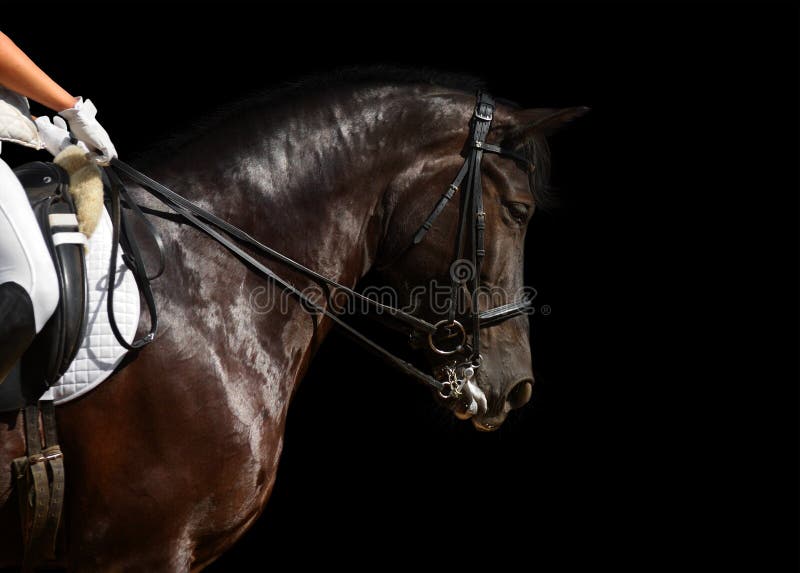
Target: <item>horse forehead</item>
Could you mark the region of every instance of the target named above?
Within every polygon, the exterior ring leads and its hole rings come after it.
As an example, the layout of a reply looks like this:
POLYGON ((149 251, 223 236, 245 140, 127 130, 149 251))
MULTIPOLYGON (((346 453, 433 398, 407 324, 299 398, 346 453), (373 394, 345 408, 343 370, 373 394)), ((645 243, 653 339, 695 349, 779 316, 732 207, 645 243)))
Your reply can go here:
POLYGON ((508 158, 493 154, 485 154, 482 161, 482 169, 481 173, 484 185, 484 189, 495 189, 501 192, 509 192, 513 194, 520 194, 529 198, 532 194, 528 172, 524 170, 512 160, 508 158))

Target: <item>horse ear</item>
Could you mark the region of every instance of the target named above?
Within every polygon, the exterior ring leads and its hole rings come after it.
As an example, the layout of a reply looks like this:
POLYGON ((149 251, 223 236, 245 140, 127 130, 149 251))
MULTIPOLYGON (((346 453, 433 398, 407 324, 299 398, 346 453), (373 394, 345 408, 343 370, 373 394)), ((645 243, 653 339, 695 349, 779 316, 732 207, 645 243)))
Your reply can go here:
POLYGON ((513 148, 522 144, 536 135, 550 135, 565 124, 587 113, 591 108, 584 106, 564 108, 543 108, 527 109, 516 113, 516 121, 514 126, 510 126, 507 133, 503 139, 505 145, 513 148))

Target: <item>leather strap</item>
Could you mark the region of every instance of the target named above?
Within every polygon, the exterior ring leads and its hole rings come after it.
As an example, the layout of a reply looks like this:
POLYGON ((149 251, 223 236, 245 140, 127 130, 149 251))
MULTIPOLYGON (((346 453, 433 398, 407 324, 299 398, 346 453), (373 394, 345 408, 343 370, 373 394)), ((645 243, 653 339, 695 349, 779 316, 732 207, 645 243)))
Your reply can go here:
POLYGON ((181 207, 181 210, 174 209, 182 214, 190 213, 207 221, 242 242, 286 264, 317 282, 326 284, 396 319, 405 323, 413 328, 427 332, 434 332, 435 328, 433 324, 401 310, 383 304, 367 297, 353 290, 306 267, 300 263, 268 247, 240 229, 219 218, 176 193, 165 186, 150 178, 118 159, 113 159, 111 164, 171 208, 181 207))
POLYGON ((46 447, 42 452, 45 460, 50 466, 51 481, 48 510, 45 527, 42 533, 42 542, 44 543, 47 557, 51 558, 55 557, 57 535, 63 511, 65 484, 63 457, 58 441, 54 404, 53 400, 42 400, 39 404, 42 416, 46 447))
MULTIPOLYGON (((270 254, 275 253, 280 260, 287 261, 296 269, 305 269, 307 273, 320 277, 324 282, 351 292, 352 290, 328 279, 263 245, 242 231, 232 226, 183 198, 159 183, 140 173, 118 159, 113 159, 112 164, 141 185, 169 207, 179 213, 200 230, 209 235, 239 258, 266 277, 272 280, 297 297, 306 307, 319 315, 326 315, 348 335, 405 373, 440 391, 445 387, 443 383, 418 369, 410 363, 398 358, 382 347, 370 340, 343 321, 340 316, 317 304, 289 282, 279 276, 232 241, 211 226, 203 222, 196 214, 237 238, 260 248, 270 254)), ((422 321, 413 316, 415 321, 422 321)))
MULTIPOLYGON (((157 309, 147 273, 137 243, 133 240, 129 225, 121 211, 120 198, 125 198, 129 206, 135 204, 128 195, 125 187, 115 172, 107 170, 111 183, 111 193, 112 245, 109 263, 108 279, 107 310, 112 331, 120 344, 126 349, 131 350, 142 348, 154 340, 158 329, 158 318, 157 309), (144 336, 129 343, 122 335, 115 319, 113 300, 116 283, 117 255, 119 244, 122 240, 124 253, 123 260, 130 269, 147 305, 150 316, 150 329, 144 336)), ((160 243, 160 236, 155 234, 161 256, 161 263, 160 268, 153 278, 159 276, 163 270, 163 250, 160 243)), ((139 209, 137 212, 144 218, 139 209)))
POLYGON ((484 141, 491 127, 495 105, 494 99, 484 92, 479 92, 473 122, 472 139, 474 143, 470 185, 472 189, 471 194, 474 206, 473 217, 474 225, 472 247, 473 275, 471 299, 471 310, 473 323, 472 340, 473 353, 470 358, 474 361, 480 358, 480 314, 479 307, 480 281, 482 262, 485 255, 484 233, 485 229, 485 214, 483 206, 482 175, 480 167, 483 154, 483 147, 477 144, 484 141))
POLYGON ((415 245, 421 242, 427 232, 432 226, 434 221, 444 209, 449 201, 460 187, 468 169, 469 163, 465 160, 456 177, 427 218, 415 235, 413 239, 413 244, 415 245))
POLYGON ((30 567, 40 558, 42 551, 42 534, 46 525, 47 511, 49 507, 49 486, 45 464, 42 463, 41 454, 42 447, 39 426, 39 410, 37 405, 28 405, 24 410, 27 450, 28 487, 26 489, 27 504, 26 511, 29 515, 28 535, 25 541, 25 547, 24 566, 30 567))
MULTIPOLYGON (((460 217, 458 226, 456 239, 454 261, 458 262, 463 260, 463 250, 468 217, 474 188, 470 181, 474 167, 474 154, 470 153, 465 162, 467 183, 461 198, 460 207, 460 217)), ((458 298, 465 287, 469 276, 458 271, 458 269, 451 268, 451 289, 450 302, 448 312, 448 319, 451 324, 455 321, 458 304, 458 298)))
POLYGON ((530 312, 532 305, 532 298, 523 298, 523 299, 481 312, 479 316, 481 328, 486 328, 503 322, 511 318, 530 312))
POLYGON ((488 152, 513 159, 521 164, 531 173, 536 167, 528 158, 517 152, 494 144, 485 143, 485 138, 488 133, 491 122, 487 117, 493 117, 494 101, 488 94, 480 92, 478 96, 479 100, 476 111, 473 115, 473 122, 482 121, 486 126, 485 132, 482 127, 480 132, 475 133, 474 128, 470 138, 470 150, 454 181, 440 199, 421 227, 416 232, 412 241, 413 246, 420 243, 433 224, 435 220, 441 213, 455 192, 459 189, 466 174, 472 157, 473 149, 488 152), (480 112, 478 108, 482 102, 484 104, 480 112), (480 97, 488 98, 481 102, 480 97), (491 112, 488 112, 488 106, 491 106, 491 112))
MULTIPOLYGON (((159 259, 157 269, 152 275, 145 275, 147 280, 151 281, 156 279, 162 275, 166 267, 165 253, 163 240, 159 232, 152 223, 145 215, 141 207, 134 201, 130 197, 125 186, 119 181, 120 187, 122 213, 125 213, 124 209, 128 209, 135 215, 138 220, 144 224, 147 231, 155 244, 159 259)), ((128 225, 125 221, 126 217, 123 215, 122 219, 124 227, 121 242, 124 251, 127 249, 126 244, 128 244, 138 252, 138 243, 133 247, 131 239, 134 235, 133 230, 124 225, 128 225)), ((123 253, 123 259, 127 264, 128 253, 123 253)))
POLYGON ((524 165, 527 169, 531 171, 535 169, 535 165, 529 161, 529 159, 522 155, 514 151, 492 144, 487 143, 483 141, 474 141, 473 146, 486 152, 494 153, 506 157, 513 159, 524 165))

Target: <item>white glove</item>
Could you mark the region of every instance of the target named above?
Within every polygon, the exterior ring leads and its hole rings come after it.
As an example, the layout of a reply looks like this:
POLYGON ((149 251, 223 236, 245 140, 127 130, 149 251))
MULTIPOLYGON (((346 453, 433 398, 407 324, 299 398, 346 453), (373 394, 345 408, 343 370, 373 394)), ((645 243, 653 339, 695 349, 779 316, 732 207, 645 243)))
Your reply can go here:
POLYGON ((117 153, 106 131, 95 118, 97 111, 91 100, 84 101, 79 97, 74 107, 58 113, 68 121, 71 132, 91 150, 96 154, 94 161, 106 166, 112 159, 117 157, 117 153))
MULTIPOLYGON (((54 156, 58 155, 62 150, 71 144, 71 138, 67 128, 67 123, 62 117, 55 116, 52 123, 48 116, 40 116, 34 121, 37 127, 42 141, 46 149, 54 156)), ((86 153, 90 152, 84 143, 79 141, 77 145, 83 149, 86 153)))

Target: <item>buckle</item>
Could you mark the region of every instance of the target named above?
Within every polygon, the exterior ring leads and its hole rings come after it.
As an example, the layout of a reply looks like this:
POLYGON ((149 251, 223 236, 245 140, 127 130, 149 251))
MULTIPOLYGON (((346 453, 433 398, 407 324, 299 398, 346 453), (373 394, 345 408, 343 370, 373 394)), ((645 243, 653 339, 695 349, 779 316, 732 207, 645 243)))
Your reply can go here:
POLYGON ((63 454, 61 451, 59 446, 55 446, 45 449, 41 453, 37 453, 30 456, 28 460, 31 465, 60 458, 63 458, 63 454))
POLYGON ((474 112, 474 116, 478 119, 485 121, 492 121, 493 117, 493 106, 485 104, 478 103, 475 108, 474 112), (488 111, 483 114, 480 109, 482 105, 485 105, 488 111))

